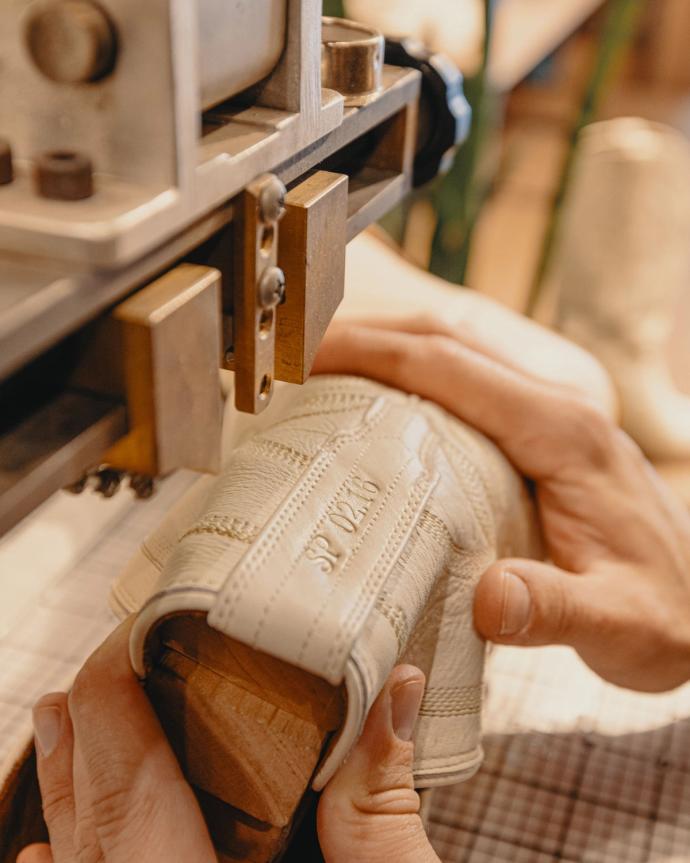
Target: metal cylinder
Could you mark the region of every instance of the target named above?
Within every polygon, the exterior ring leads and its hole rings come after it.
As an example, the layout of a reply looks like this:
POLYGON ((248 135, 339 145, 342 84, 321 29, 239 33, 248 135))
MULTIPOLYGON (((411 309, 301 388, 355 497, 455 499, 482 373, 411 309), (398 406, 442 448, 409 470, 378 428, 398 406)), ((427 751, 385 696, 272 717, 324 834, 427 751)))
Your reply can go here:
POLYGON ((376 30, 345 19, 324 17, 322 27, 322 87, 336 90, 344 95, 346 106, 360 106, 375 100, 381 91, 385 46, 384 36, 376 30))
POLYGON ((285 46, 287 19, 287 1, 282 0, 198 0, 201 90, 202 107, 207 108, 226 100, 260 81, 274 69, 285 46))

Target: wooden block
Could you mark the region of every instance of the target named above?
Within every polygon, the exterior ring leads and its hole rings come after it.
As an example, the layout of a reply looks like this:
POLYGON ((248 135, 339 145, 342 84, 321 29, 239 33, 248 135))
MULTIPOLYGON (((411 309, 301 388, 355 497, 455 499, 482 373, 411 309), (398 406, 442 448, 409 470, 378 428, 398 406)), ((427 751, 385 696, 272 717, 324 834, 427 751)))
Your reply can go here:
POLYGON ((152 666, 145 686, 188 779, 197 792, 219 853, 229 860, 268 863, 285 849, 297 814, 329 736, 341 725, 344 709, 341 691, 316 677, 233 641, 207 626, 203 614, 169 618, 157 630, 151 652, 152 666))
POLYGON ((348 177, 340 174, 320 170, 290 191, 286 198, 286 211, 280 225, 278 261, 286 276, 286 300, 277 310, 276 375, 280 380, 301 384, 308 378, 318 347, 344 294, 346 232, 348 201, 348 177))
POLYGON ((113 316, 119 326, 130 432, 103 459, 114 467, 154 476, 185 468, 214 473, 219 469, 222 410, 219 374, 221 346, 220 273, 212 268, 182 264, 135 294, 115 309, 113 316))

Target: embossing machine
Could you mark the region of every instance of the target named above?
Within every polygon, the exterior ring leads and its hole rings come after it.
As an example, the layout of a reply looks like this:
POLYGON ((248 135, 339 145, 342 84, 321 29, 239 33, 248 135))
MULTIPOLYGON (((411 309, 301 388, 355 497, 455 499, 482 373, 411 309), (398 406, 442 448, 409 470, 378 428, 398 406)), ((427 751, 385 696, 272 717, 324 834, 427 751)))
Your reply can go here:
POLYGON ((459 73, 445 60, 408 41, 394 42, 356 23, 323 17, 320 0, 145 0, 16 0, 0 8, 0 533, 5 532, 56 489, 92 484, 109 496, 125 476, 140 497, 150 494, 154 478, 183 467, 215 473, 220 461, 221 391, 219 369, 234 371, 236 408, 257 414, 269 403, 275 380, 304 383, 324 332, 343 295, 346 243, 398 203, 411 188, 437 175, 467 133, 470 116, 459 73))

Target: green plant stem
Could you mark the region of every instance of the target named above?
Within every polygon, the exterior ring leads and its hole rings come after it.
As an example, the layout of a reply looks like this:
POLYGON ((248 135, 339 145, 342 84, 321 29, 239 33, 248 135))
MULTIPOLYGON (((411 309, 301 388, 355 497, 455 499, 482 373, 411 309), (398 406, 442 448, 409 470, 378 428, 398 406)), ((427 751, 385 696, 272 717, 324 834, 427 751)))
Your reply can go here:
POLYGON ((477 74, 466 81, 466 94, 473 110, 473 121, 470 136, 458 153, 450 173, 440 182, 434 195, 434 204, 438 213, 438 221, 433 243, 431 268, 433 272, 461 285, 465 278, 471 240, 485 193, 485 182, 479 176, 479 168, 487 139, 494 126, 495 97, 490 86, 489 71, 493 18, 492 0, 484 0, 485 34, 481 66, 477 74))
POLYGON ((568 151, 555 195, 552 213, 547 229, 539 262, 531 288, 526 310, 527 315, 532 316, 539 302, 552 259, 563 213, 563 205, 571 183, 577 148, 577 142, 582 129, 596 118, 603 98, 620 66, 626 51, 635 33, 644 4, 644 0, 610 0, 610 7, 600 40, 600 45, 584 95, 578 118, 571 132, 568 151))

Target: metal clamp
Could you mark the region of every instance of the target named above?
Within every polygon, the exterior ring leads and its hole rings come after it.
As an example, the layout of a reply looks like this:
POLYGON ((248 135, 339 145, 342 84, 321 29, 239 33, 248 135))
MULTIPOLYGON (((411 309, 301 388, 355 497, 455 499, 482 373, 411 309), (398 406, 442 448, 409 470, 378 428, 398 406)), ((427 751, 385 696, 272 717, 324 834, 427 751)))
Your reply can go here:
POLYGON ((233 300, 234 349, 231 355, 225 357, 225 366, 235 370, 235 403, 238 410, 258 415, 269 404, 272 395, 275 372, 276 309, 285 297, 285 275, 277 265, 278 243, 278 224, 285 211, 285 186, 274 174, 265 174, 250 184, 242 194, 238 211, 238 268, 236 272, 233 300))

